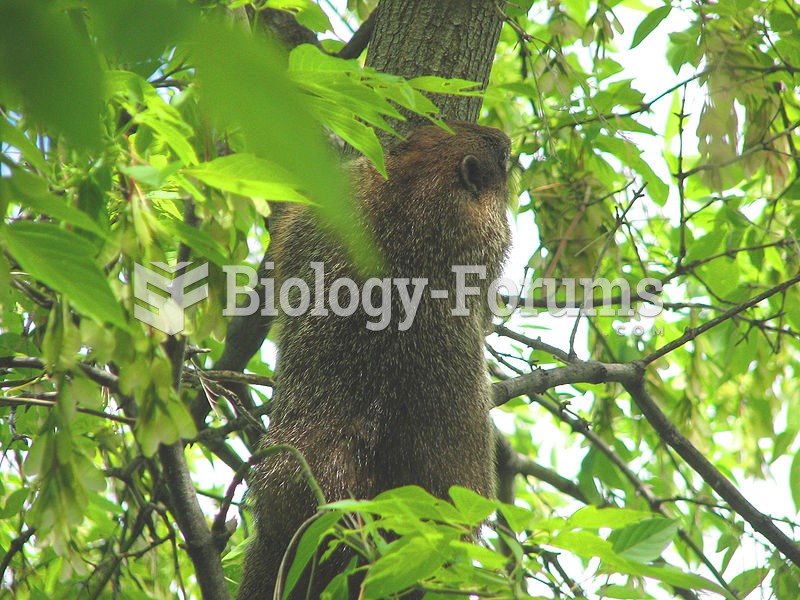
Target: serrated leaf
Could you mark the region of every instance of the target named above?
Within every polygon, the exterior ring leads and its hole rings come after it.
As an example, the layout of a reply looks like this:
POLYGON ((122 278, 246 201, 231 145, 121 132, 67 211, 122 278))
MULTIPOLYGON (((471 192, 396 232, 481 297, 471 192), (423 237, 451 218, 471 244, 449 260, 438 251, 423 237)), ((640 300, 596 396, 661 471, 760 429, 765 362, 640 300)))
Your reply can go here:
POLYGON ((100 144, 102 135, 100 114, 103 99, 102 92, 104 74, 98 57, 89 43, 88 36, 82 38, 69 21, 68 12, 61 6, 49 3, 2 1, 0 3, 0 77, 3 81, 5 102, 8 90, 15 92, 25 103, 27 114, 58 133, 63 133, 70 142, 82 147, 97 148, 100 144))
POLYGON ((79 311, 98 320, 126 328, 125 319, 118 300, 114 295, 104 274, 93 260, 96 250, 93 245, 81 236, 64 230, 53 224, 24 222, 17 222, 5 228, 4 235, 10 252, 19 262, 25 271, 49 287, 64 294, 79 311))
POLYGON ((669 193, 669 188, 655 173, 647 162, 641 156, 641 151, 631 143, 625 140, 602 135, 598 135, 593 141, 593 145, 599 150, 610 153, 621 161, 625 165, 629 166, 640 174, 647 184, 647 191, 652 199, 662 207, 666 201, 669 193))
POLYGON ((445 78, 434 76, 420 76, 408 80, 408 83, 417 90, 434 93, 438 93, 471 96, 479 96, 484 93, 480 89, 480 83, 468 80, 455 78, 445 78))
POLYGON ((476 525, 483 521, 497 509, 497 503, 482 496, 471 490, 458 486, 454 486, 449 489, 449 494, 454 504, 470 525, 476 525))
POLYGON ((753 568, 745 571, 735 576, 729 583, 729 587, 735 591, 737 595, 742 598, 746 597, 757 588, 771 571, 771 569, 765 568, 753 568))
POLYGON ((51 168, 45 160, 43 154, 29 138, 19 129, 4 119, 0 119, 0 140, 10 145, 19 150, 23 158, 29 162, 35 168, 45 173, 50 172, 51 168))
POLYGON ((565 527, 598 529, 602 527, 608 527, 614 529, 620 528, 647 519, 652 518, 652 513, 628 509, 608 508, 599 508, 592 506, 587 506, 580 509, 567 519, 565 527))
POLYGON ((270 0, 268 8, 284 10, 293 14, 298 23, 316 32, 323 32, 332 30, 331 24, 327 16, 320 6, 308 0, 270 0))
POLYGON ((301 537, 296 550, 295 555, 285 581, 283 598, 288 598, 306 567, 315 554, 318 546, 326 534, 341 517, 341 512, 331 511, 322 514, 308 527, 301 537))
POLYGON ((689 245, 687 254, 686 261, 690 263, 696 260, 707 258, 719 251, 724 241, 728 235, 728 228, 725 226, 718 226, 705 235, 694 241, 689 245))
POLYGON ((637 28, 634 34, 630 48, 632 49, 639 45, 670 13, 672 8, 669 4, 655 9, 646 16, 637 28))
POLYGON ((732 259, 727 257, 720 257, 720 258, 704 265, 699 270, 700 276, 713 291, 717 295, 721 297, 725 297, 735 291, 740 287, 740 270, 736 259, 732 259))
POLYGON ((387 598, 392 594, 412 586, 417 582, 430 576, 438 570, 449 558, 448 554, 439 550, 439 540, 420 537, 404 538, 390 544, 387 554, 374 563, 368 572, 363 585, 363 596, 364 600, 387 598))
POLYGON ((169 232, 182 243, 186 245, 196 252, 198 256, 205 258, 218 265, 222 266, 228 264, 229 260, 226 250, 209 235, 204 231, 188 225, 181 221, 171 219, 167 219, 161 222, 165 229, 169 232))
POLYGON ((613 550, 621 557, 641 563, 649 562, 659 557, 664 549, 671 543, 678 531, 678 522, 664 518, 652 518, 647 520, 614 530, 609 537, 609 541, 613 544, 613 550))
POLYGON ((0 180, 0 196, 7 194, 24 207, 29 208, 38 213, 96 234, 102 237, 106 237, 106 232, 85 212, 67 205, 64 199, 56 196, 50 192, 46 181, 30 173, 20 170, 14 170, 12 177, 8 179, 0 180))
POLYGON ((202 163, 192 168, 184 169, 182 173, 196 178, 213 187, 245 196, 277 201, 287 201, 309 203, 309 199, 297 190, 297 184, 285 169, 269 161, 248 153, 240 153, 232 155, 220 157, 208 162, 202 163))
POLYGON ((6 519, 16 515, 20 514, 25 502, 30 494, 30 490, 26 488, 22 488, 14 491, 6 498, 5 504, 0 511, 0 519, 6 519))
POLYGON ((800 451, 794 455, 791 465, 789 475, 789 484, 791 495, 796 511, 800 511, 800 451))

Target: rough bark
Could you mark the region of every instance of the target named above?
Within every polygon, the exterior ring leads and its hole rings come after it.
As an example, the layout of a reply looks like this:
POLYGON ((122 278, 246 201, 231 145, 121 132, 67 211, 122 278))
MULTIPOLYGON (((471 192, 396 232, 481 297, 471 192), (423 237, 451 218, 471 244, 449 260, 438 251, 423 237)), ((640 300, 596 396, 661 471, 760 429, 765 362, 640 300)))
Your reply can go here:
MULTIPOLYGON (((478 82, 481 89, 486 88, 502 24, 502 14, 494 0, 418 0, 411 2, 404 0, 382 0, 377 9, 377 18, 368 49, 366 64, 380 71, 410 78, 426 75, 465 79, 478 82)), ((433 95, 432 99, 446 118, 477 122, 482 101, 480 97, 433 95)), ((425 122, 422 117, 407 114, 409 121, 398 126, 402 133, 425 122)))

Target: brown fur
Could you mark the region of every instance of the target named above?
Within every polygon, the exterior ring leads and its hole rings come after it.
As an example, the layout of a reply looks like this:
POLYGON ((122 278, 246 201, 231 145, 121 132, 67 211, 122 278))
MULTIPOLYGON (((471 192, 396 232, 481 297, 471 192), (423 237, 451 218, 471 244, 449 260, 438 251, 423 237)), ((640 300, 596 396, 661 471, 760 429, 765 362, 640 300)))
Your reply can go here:
MULTIPOLYGON (((392 287, 392 319, 386 330, 370 331, 365 325, 370 318, 360 309, 352 316, 282 316, 274 407, 264 445, 287 443, 301 450, 328 500, 372 497, 385 490, 408 484, 420 485, 438 497, 446 497, 450 487, 458 484, 490 497, 494 492, 493 431, 489 418, 490 398, 483 348, 487 315, 485 306, 488 283, 498 277, 510 238, 506 216, 508 138, 498 130, 464 123, 451 123, 455 136, 435 126, 420 128, 386 154, 388 181, 362 158, 351 169, 356 201, 367 230, 382 255, 387 277, 423 277, 429 279, 411 329, 398 331, 398 321, 405 316, 392 287), (487 278, 467 282, 481 288, 481 297, 467 297, 470 316, 451 316, 455 283, 452 265, 485 265, 487 278), (431 289, 449 289, 450 300, 430 299, 431 289)), ((315 501, 294 460, 286 453, 268 457, 257 467, 250 490, 258 531, 248 553, 239 600, 271 599, 280 561, 294 532, 315 510, 315 501)), ((321 225, 311 208, 297 205, 288 207, 278 220, 273 237, 279 281, 294 275, 307 281, 313 293, 312 261, 324 261, 326 287, 337 277, 349 277, 362 284, 337 237, 321 225)), ((321 565, 309 596, 314 599, 348 558, 343 556, 329 566, 321 565)), ((295 598, 305 597, 305 590, 296 590, 295 598)))

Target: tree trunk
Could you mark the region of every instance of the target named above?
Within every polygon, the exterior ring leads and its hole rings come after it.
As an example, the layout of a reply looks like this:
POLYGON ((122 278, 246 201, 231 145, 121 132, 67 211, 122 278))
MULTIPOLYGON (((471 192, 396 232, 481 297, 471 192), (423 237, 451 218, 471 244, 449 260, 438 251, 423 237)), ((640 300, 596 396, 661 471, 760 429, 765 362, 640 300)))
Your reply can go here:
MULTIPOLYGON (((366 65, 381 71, 410 78, 426 75, 465 79, 478 82, 481 89, 486 88, 502 24, 502 15, 495 0, 485 0, 381 0, 377 10, 377 21, 369 43, 366 65)), ((457 96, 437 94, 431 96, 444 118, 477 122, 482 101, 480 97, 457 96)), ((397 125, 401 132, 425 123, 423 117, 408 115, 409 121, 397 125)))

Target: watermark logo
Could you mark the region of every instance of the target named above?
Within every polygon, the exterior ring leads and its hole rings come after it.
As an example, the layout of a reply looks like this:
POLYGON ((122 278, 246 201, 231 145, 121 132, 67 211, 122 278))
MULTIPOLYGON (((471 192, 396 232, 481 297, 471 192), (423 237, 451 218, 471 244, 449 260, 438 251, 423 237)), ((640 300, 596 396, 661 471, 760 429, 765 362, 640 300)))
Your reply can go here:
MULTIPOLYGON (((548 278, 532 280, 526 295, 521 298, 518 283, 507 277, 501 277, 480 287, 467 283, 486 280, 486 268, 481 265, 452 265, 453 284, 444 289, 431 289, 427 278, 369 278, 360 285, 348 278, 338 278, 328 283, 323 262, 311 262, 308 280, 291 276, 277 285, 273 277, 258 278, 256 271, 247 266, 222 266, 227 278, 227 301, 223 316, 247 316, 260 309, 262 315, 274 317, 281 313, 291 318, 306 314, 323 317, 331 314, 342 317, 350 317, 360 310, 370 331, 381 331, 392 323, 392 310, 400 311, 393 322, 399 331, 409 330, 426 293, 433 300, 450 301, 452 317, 466 316, 479 305, 486 305, 494 316, 506 318, 519 308, 526 309, 531 317, 543 311, 553 316, 617 316, 627 318, 635 316, 651 317, 660 313, 662 302, 658 296, 663 286, 656 278, 645 278, 636 283, 635 289, 623 277, 612 280, 584 278, 559 280, 548 278), (632 307, 636 301, 650 306, 636 310, 632 307), (498 302, 501 291, 508 302, 498 302), (257 283, 263 287, 263 295, 256 291, 257 283), (483 296, 477 303, 467 298, 483 296)), ((266 272, 274 270, 274 263, 269 262, 262 265, 266 272)))
POLYGON ((172 275, 190 264, 189 262, 181 262, 171 266, 157 261, 150 264, 169 275, 165 276, 156 271, 136 263, 134 267, 134 297, 146 305, 136 304, 134 308, 135 318, 169 335, 174 335, 183 331, 185 325, 184 310, 208 297, 208 287, 205 283, 186 292, 188 288, 202 280, 208 276, 208 264, 204 263, 177 276, 172 275), (159 293, 153 290, 159 290, 164 293, 159 293))
MULTIPOLYGON (((317 317, 335 316, 350 317, 358 313, 370 331, 381 331, 392 325, 400 332, 411 328, 426 293, 432 301, 449 302, 452 317, 466 316, 480 306, 487 306, 496 317, 507 317, 520 307, 531 317, 542 311, 552 316, 580 316, 654 317, 661 311, 661 282, 653 277, 637 281, 634 290, 626 279, 535 279, 529 282, 524 296, 514 280, 502 277, 482 285, 470 285, 486 279, 486 267, 479 265, 456 265, 452 267, 453 281, 442 289, 430 289, 428 278, 370 278, 360 284, 348 278, 327 279, 323 262, 311 262, 308 280, 291 276, 277 285, 273 277, 258 277, 256 270, 246 266, 222 266, 226 279, 226 301, 223 316, 248 316, 260 311, 261 315, 296 317, 306 314, 317 317), (635 311, 633 303, 645 303, 635 311), (505 302, 498 301, 502 294, 505 302)), ((139 300, 134 309, 134 317, 171 336, 184 330, 184 309, 208 298, 208 284, 196 285, 208 276, 208 263, 173 276, 191 263, 182 262, 172 266, 154 261, 151 265, 168 275, 136 263, 134 271, 134 297, 139 300)), ((264 263, 264 272, 272 271, 275 263, 264 263)))

